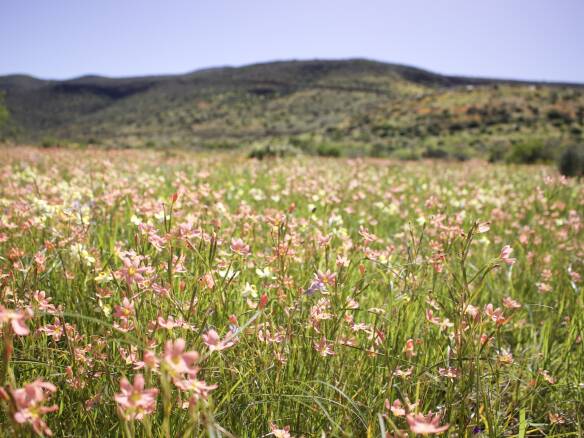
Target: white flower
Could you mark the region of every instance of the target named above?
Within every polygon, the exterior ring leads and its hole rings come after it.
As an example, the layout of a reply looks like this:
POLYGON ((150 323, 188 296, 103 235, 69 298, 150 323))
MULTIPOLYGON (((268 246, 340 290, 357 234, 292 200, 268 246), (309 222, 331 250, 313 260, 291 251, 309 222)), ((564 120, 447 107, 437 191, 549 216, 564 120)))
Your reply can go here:
POLYGON ((242 292, 242 296, 245 298, 250 297, 257 298, 258 295, 257 292, 256 286, 246 282, 246 283, 242 292))
POLYGON ((271 279, 275 278, 272 273, 269 267, 265 267, 264 269, 258 268, 256 268, 256 273, 260 278, 271 279))

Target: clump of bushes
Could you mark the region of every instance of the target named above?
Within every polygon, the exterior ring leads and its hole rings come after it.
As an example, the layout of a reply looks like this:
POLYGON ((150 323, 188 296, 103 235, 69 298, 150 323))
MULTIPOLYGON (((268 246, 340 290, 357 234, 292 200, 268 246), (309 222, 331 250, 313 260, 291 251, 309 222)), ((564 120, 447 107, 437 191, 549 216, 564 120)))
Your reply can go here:
POLYGON ((554 160, 554 147, 551 143, 536 139, 532 139, 512 144, 510 149, 506 157, 506 161, 509 163, 522 164, 533 164, 550 162, 554 160))
POLYGON ((40 146, 44 148, 56 148, 79 149, 87 149, 88 145, 87 141, 77 141, 69 139, 60 139, 50 136, 48 136, 43 138, 40 142, 40 146))
POLYGON ((435 159, 445 159, 449 158, 449 154, 446 150, 439 147, 428 147, 422 154, 423 159, 424 158, 435 159))
POLYGON ((402 161, 416 161, 421 159, 421 155, 418 150, 417 150, 413 148, 400 148, 393 153, 393 157, 398 159, 402 161))
POLYGON ((452 157, 458 161, 462 162, 470 160, 472 156, 472 151, 466 150, 468 149, 464 149, 460 148, 453 152, 452 157))
POLYGON ((237 142, 223 140, 221 141, 214 141, 206 142, 204 145, 205 148, 212 150, 234 150, 238 148, 239 148, 240 144, 237 142))
POLYGON ((321 144, 316 147, 316 151, 317 155, 325 157, 338 157, 341 155, 341 151, 339 147, 337 146, 332 144, 328 144, 324 143, 325 144, 321 144))
POLYGON ((44 148, 50 148, 57 147, 61 146, 63 142, 51 136, 48 136, 43 138, 41 142, 41 146, 44 148))
POLYGON ((369 155, 373 157, 386 157, 390 155, 394 151, 395 147, 391 143, 377 142, 372 144, 369 150, 369 155))
POLYGON ((473 151, 471 149, 467 148, 462 145, 458 145, 453 147, 448 150, 442 147, 438 146, 437 147, 431 146, 427 147, 422 153, 422 158, 429 159, 449 160, 466 161, 470 159, 473 155, 473 151))
POLYGON ((287 143, 273 144, 269 143, 267 144, 259 145, 253 148, 248 155, 249 158, 252 158, 262 160, 265 158, 279 158, 297 156, 303 153, 299 149, 287 143))
POLYGON ((488 146, 488 161, 491 163, 499 162, 504 160, 510 145, 506 142, 494 142, 488 146))
POLYGON ((565 149, 558 161, 558 167, 561 174, 570 177, 580 177, 584 176, 584 145, 580 144, 581 145, 573 145, 565 149))

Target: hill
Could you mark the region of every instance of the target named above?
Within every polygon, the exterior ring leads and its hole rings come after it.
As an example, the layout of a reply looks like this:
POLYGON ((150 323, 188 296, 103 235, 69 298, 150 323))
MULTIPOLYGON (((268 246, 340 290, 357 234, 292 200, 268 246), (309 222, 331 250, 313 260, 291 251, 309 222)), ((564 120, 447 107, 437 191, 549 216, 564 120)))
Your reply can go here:
POLYGON ((44 80, 22 75, 0 76, 0 89, 5 93, 5 103, 11 115, 10 128, 4 128, 4 135, 35 142, 68 141, 123 146, 179 146, 217 148, 233 148, 256 142, 285 141, 304 149, 380 155, 493 153, 519 142, 541 141, 562 144, 581 140, 584 127, 584 86, 576 84, 555 84, 446 76, 407 66, 356 59, 337 61, 289 61, 258 64, 238 68, 226 67, 202 70, 180 75, 119 78, 87 76, 65 81, 44 80))

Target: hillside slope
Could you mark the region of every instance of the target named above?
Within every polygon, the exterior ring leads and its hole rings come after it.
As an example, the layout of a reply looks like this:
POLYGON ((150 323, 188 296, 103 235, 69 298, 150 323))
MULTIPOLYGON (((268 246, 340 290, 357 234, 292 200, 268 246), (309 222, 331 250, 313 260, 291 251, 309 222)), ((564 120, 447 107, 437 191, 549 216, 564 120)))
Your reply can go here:
POLYGON ((0 77, 0 88, 5 94, 5 101, 12 117, 11 134, 21 140, 40 141, 51 138, 125 146, 136 146, 148 144, 205 147, 234 147, 259 140, 286 139, 302 146, 311 143, 337 144, 341 147, 383 155, 411 148, 473 148, 478 150, 527 137, 535 137, 564 142, 582 138, 584 112, 584 88, 578 85, 562 84, 539 84, 522 82, 445 76, 406 66, 363 60, 329 61, 313 60, 276 62, 236 68, 227 67, 197 71, 189 74, 115 79, 95 76, 88 76, 66 81, 50 81, 19 75, 0 77))

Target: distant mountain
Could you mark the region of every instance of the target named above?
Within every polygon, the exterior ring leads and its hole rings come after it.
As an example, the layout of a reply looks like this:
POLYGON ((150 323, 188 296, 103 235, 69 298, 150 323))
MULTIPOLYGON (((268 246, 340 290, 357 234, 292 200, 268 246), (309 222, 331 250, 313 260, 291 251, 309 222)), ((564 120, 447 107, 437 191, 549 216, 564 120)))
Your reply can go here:
POLYGON ((116 78, 89 76, 64 81, 44 80, 22 75, 0 76, 0 88, 5 94, 5 102, 12 119, 4 134, 24 141, 63 140, 125 146, 154 145, 162 146, 233 147, 259 141, 289 141, 302 147, 308 144, 330 144, 356 152, 360 150, 381 155, 413 148, 463 148, 477 150, 530 137, 546 138, 562 142, 582 139, 584 111, 584 87, 580 84, 556 84, 446 76, 407 66, 356 59, 335 61, 323 60, 273 62, 236 68, 228 67, 208 69, 180 75, 116 78))

